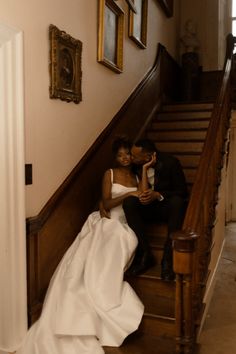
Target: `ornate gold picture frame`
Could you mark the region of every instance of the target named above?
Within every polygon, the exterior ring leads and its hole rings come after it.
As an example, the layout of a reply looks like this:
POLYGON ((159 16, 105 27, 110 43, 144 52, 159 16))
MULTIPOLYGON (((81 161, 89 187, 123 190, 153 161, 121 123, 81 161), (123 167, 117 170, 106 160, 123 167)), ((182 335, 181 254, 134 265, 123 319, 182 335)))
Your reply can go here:
POLYGON ((121 73, 123 69, 123 44, 124 22, 124 13, 122 9, 112 0, 99 0, 98 26, 98 62, 106 66, 111 69, 117 73, 121 73))
POLYGON ((50 71, 50 98, 57 98, 68 102, 72 101, 77 104, 82 100, 81 83, 82 74, 81 67, 82 43, 80 40, 75 39, 65 32, 60 30, 55 25, 50 25, 49 28, 50 50, 50 63, 49 67, 50 71))
POLYGON ((147 26, 148 4, 148 0, 134 0, 134 4, 136 9, 136 13, 132 12, 134 11, 129 10, 129 37, 141 48, 146 48, 147 42, 147 26))

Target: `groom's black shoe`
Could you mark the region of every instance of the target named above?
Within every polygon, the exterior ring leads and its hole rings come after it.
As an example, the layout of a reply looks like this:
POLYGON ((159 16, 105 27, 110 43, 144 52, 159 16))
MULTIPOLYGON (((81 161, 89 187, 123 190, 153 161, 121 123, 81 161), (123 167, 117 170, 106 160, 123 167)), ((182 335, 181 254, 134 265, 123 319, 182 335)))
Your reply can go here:
POLYGON ((138 275, 144 272, 156 264, 155 259, 151 252, 149 251, 145 251, 147 252, 144 252, 139 263, 132 266, 128 273, 131 275, 138 275))
POLYGON ((175 274, 173 270, 173 258, 172 243, 170 238, 168 238, 165 243, 164 248, 163 257, 161 263, 161 276, 162 280, 167 281, 173 281, 175 278, 175 274))

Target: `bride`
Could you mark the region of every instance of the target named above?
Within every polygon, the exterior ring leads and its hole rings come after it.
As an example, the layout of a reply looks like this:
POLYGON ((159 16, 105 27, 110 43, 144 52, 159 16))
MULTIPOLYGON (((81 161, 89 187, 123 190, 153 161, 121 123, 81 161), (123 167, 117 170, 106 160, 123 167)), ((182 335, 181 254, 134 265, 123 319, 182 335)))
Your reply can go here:
POLYGON ((100 354, 104 353, 102 346, 120 346, 125 337, 137 329, 141 321, 144 309, 143 305, 129 284, 123 280, 124 271, 128 268, 133 258, 137 243, 137 238, 126 222, 122 207, 123 200, 128 196, 132 195, 138 197, 146 182, 145 177, 140 184, 131 169, 130 143, 124 138, 117 138, 113 143, 112 148, 116 163, 116 167, 105 172, 103 180, 103 203, 105 208, 110 214, 109 218, 101 217, 98 211, 90 214, 81 231, 60 262, 50 282, 40 319, 30 328, 21 347, 15 354, 100 354))

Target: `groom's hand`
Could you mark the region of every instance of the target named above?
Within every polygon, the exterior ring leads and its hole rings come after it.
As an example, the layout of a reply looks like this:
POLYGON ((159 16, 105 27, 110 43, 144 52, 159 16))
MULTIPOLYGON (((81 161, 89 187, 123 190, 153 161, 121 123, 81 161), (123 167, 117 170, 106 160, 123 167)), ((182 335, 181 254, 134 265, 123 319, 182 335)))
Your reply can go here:
POLYGON ((160 193, 156 191, 151 190, 153 189, 148 189, 140 194, 139 199, 141 203, 141 204, 146 205, 151 203, 155 200, 160 200, 162 197, 160 193))

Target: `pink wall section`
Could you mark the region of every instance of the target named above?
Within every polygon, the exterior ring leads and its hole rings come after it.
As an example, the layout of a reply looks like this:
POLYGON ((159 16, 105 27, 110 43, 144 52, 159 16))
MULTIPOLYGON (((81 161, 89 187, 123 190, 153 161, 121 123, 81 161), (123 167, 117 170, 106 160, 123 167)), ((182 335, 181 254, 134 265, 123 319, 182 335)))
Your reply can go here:
POLYGON ((158 0, 149 0, 147 49, 143 50, 137 47, 135 43, 128 38, 128 26, 127 5, 124 0, 120 0, 116 2, 125 12, 124 61, 124 69, 122 74, 117 74, 97 62, 97 1, 73 0, 67 2, 60 0, 46 0, 36 1, 22 0, 19 5, 19 0, 10 0, 1 4, 0 21, 19 28, 24 32, 25 128, 26 163, 33 163, 33 184, 26 187, 26 209, 27 216, 36 216, 44 205, 64 180, 135 88, 153 64, 157 49, 157 43, 161 42, 173 56, 177 57, 179 18, 179 1, 175 0, 175 16, 169 19, 164 14, 158 4, 158 0), (48 28, 51 23, 83 42, 82 61, 82 89, 83 101, 78 105, 49 98, 49 51, 48 28))

